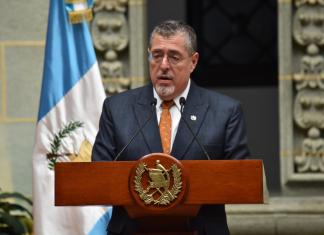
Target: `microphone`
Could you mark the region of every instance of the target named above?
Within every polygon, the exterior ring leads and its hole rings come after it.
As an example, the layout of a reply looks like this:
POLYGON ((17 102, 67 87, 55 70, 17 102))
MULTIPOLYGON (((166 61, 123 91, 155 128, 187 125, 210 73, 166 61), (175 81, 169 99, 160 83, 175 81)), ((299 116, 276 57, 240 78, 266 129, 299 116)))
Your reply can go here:
POLYGON ((190 131, 193 136, 195 140, 198 144, 203 153, 204 153, 205 157, 209 160, 211 160, 210 156, 209 155, 206 150, 200 142, 196 135, 193 131, 189 124, 183 115, 182 116, 183 112, 184 106, 186 102, 186 99, 183 97, 181 97, 179 101, 180 103, 181 109, 180 107, 181 118, 184 122, 190 131))
POLYGON ((139 133, 152 118, 154 113, 155 113, 153 107, 154 109, 157 103, 157 99, 155 97, 150 104, 152 108, 150 116, 146 119, 146 120, 138 129, 131 138, 129 142, 125 145, 117 155, 115 159, 113 160, 116 161, 119 159, 119 158, 124 152, 127 148, 133 141, 135 138, 139 133))

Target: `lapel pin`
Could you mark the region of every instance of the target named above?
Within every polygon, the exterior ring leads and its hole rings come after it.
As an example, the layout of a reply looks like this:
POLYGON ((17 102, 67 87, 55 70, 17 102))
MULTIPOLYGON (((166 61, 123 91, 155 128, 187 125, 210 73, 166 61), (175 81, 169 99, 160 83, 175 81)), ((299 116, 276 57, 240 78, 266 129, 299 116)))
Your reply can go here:
POLYGON ((198 118, 194 115, 191 115, 190 118, 192 121, 196 121, 197 119, 198 118))

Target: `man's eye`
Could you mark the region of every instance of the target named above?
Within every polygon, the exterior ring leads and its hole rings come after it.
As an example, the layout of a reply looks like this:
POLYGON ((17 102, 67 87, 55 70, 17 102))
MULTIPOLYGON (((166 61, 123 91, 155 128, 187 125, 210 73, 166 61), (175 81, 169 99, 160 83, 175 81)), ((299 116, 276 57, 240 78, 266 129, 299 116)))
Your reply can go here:
POLYGON ((175 55, 173 55, 169 57, 172 62, 176 62, 175 63, 180 61, 180 57, 175 55))
POLYGON ((160 54, 152 54, 152 58, 155 60, 162 60, 160 59, 164 57, 160 54))

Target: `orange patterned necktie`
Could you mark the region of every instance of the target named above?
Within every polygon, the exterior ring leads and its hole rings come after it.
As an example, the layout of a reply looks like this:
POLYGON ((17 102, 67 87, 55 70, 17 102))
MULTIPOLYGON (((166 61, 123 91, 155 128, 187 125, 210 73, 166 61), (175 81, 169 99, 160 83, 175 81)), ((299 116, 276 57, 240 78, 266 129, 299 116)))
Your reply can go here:
POLYGON ((161 141, 162 141, 163 153, 170 154, 171 142, 172 121, 171 118, 170 109, 174 104, 173 100, 169 101, 163 101, 162 106, 162 113, 160 119, 159 127, 160 131, 161 141))

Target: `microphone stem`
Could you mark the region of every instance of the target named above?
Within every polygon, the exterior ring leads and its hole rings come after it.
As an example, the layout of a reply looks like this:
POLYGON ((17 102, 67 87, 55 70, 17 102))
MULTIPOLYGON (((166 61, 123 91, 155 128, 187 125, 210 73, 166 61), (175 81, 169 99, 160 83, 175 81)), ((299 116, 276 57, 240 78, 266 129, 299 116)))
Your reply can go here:
POLYGON ((196 135, 193 131, 189 124, 186 120, 184 116, 183 115, 184 102, 180 102, 181 107, 180 111, 182 120, 183 120, 188 128, 201 149, 208 160, 212 160, 211 159, 205 148, 203 147, 196 135))
POLYGON ((117 155, 114 160, 115 161, 117 161, 119 158, 124 152, 131 143, 132 143, 134 139, 138 134, 151 119, 153 115, 154 111, 153 108, 155 108, 156 104, 156 100, 154 100, 151 105, 152 105, 152 108, 151 113, 149 117, 138 129, 131 138, 130 140, 122 149, 117 155))

